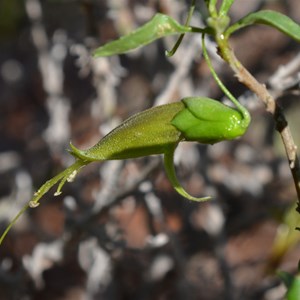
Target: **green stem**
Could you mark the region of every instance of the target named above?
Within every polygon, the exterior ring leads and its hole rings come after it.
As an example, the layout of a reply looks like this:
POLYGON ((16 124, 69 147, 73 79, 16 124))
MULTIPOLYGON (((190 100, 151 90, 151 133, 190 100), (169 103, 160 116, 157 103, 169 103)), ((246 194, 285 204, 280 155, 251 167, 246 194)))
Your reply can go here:
MULTIPOLYGON (((181 43, 183 39, 185 34, 184 33, 180 35, 177 41, 174 46, 170 51, 166 50, 166 56, 170 57, 174 55, 181 43)), ((190 21, 194 12, 195 6, 195 0, 193 0, 191 5, 189 11, 185 24, 185 26, 189 26, 190 21)))
POLYGON ((12 227, 17 221, 22 214, 28 209, 29 205, 29 203, 25 203, 27 204, 25 205, 24 206, 13 219, 9 224, 5 230, 2 234, 0 238, 0 245, 1 245, 4 239, 8 233, 9 231, 12 227))
POLYGON ((60 182, 58 187, 55 193, 53 194, 56 196, 60 195, 62 186, 64 185, 66 181, 67 181, 71 182, 80 169, 88 163, 88 162, 83 161, 78 159, 69 167, 51 179, 47 181, 44 185, 41 186, 32 199, 29 203, 30 208, 31 207, 35 207, 39 205, 39 201, 41 197, 47 193, 53 186, 59 182, 60 182))
POLYGON ((34 194, 34 196, 21 210, 13 219, 9 224, 3 233, 0 238, 0 245, 11 228, 16 222, 19 218, 29 207, 33 208, 37 207, 42 196, 46 194, 53 186, 59 182, 58 188, 54 194, 56 196, 61 193, 61 189, 65 183, 73 180, 78 172, 81 168, 89 163, 83 160, 78 159, 69 167, 51 179, 41 186, 39 190, 34 194))
POLYGON ((233 95, 226 87, 218 76, 216 72, 213 67, 212 63, 210 59, 206 48, 205 39, 205 34, 203 34, 202 37, 202 43, 203 53, 204 57, 213 76, 215 80, 221 89, 224 93, 235 105, 241 113, 243 116, 243 121, 248 125, 250 121, 251 118, 249 113, 239 102, 233 95))
POLYGON ((188 27, 191 29, 191 33, 196 33, 209 34, 213 34, 214 32, 215 31, 211 28, 209 27, 201 28, 192 26, 188 27))

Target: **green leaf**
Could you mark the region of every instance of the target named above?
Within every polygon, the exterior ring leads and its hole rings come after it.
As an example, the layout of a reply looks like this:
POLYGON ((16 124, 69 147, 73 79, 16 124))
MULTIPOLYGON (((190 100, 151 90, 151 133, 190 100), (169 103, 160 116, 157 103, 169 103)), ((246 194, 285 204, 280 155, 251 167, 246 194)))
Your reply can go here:
POLYGON ((249 25, 256 24, 262 24, 270 26, 280 31, 289 36, 297 41, 300 41, 300 25, 295 22, 291 19, 285 15, 275 11, 266 10, 262 10, 254 13, 251 13, 234 24, 228 28, 225 34, 227 37, 237 30, 249 25))
POLYGON ((129 51, 145 45, 150 43, 160 38, 170 35, 176 34, 180 34, 193 31, 191 27, 181 25, 176 21, 172 18, 166 15, 158 13, 148 22, 131 33, 122 37, 117 40, 108 43, 101 47, 97 49, 93 52, 94 57, 108 56, 125 53, 129 51))

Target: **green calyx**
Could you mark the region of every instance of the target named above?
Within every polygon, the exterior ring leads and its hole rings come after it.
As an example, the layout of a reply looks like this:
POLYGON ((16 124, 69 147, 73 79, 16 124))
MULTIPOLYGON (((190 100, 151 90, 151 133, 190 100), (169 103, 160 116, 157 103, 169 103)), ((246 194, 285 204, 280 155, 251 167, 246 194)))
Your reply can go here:
POLYGON ((116 160, 121 159, 127 159, 159 154, 163 154, 170 145, 178 144, 182 140, 181 132, 174 127, 171 123, 173 119, 179 112, 183 110, 185 106, 183 102, 177 102, 168 104, 151 108, 136 114, 126 120, 100 140, 97 144, 86 150, 78 150, 71 144, 71 154, 77 158, 88 161, 116 160))

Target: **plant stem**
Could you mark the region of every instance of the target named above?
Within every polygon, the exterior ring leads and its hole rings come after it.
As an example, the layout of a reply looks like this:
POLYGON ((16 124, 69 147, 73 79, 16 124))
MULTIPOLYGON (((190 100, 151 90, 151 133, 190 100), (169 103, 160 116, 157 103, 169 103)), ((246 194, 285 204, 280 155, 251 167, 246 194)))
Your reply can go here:
MULTIPOLYGON (((183 39, 185 34, 181 34, 171 51, 166 51, 166 55, 169 57, 173 56, 177 50, 181 43, 183 39)), ((187 18, 186 23, 185 21, 185 26, 189 26, 192 16, 194 12, 195 6, 195 0, 192 0, 192 1, 187 18)))
POLYGON ((297 154, 297 146, 296 146, 287 121, 281 108, 269 92, 264 84, 259 83, 237 58, 229 44, 227 39, 222 35, 219 36, 216 36, 216 41, 218 45, 220 55, 229 65, 237 77, 240 82, 246 86, 262 100, 265 105, 268 112, 272 114, 276 125, 276 130, 280 133, 283 144, 284 145, 290 168, 293 178, 297 194, 298 201, 296 210, 300 213, 300 169, 299 160, 297 154))
POLYGON ((245 125, 245 128, 247 128, 251 120, 250 114, 249 113, 247 109, 245 109, 233 95, 226 87, 222 82, 221 80, 214 69, 211 61, 208 54, 205 43, 205 36, 206 35, 202 34, 202 45, 203 53, 204 57, 213 76, 215 80, 221 89, 228 98, 235 105, 242 115, 243 117, 243 121, 245 125))

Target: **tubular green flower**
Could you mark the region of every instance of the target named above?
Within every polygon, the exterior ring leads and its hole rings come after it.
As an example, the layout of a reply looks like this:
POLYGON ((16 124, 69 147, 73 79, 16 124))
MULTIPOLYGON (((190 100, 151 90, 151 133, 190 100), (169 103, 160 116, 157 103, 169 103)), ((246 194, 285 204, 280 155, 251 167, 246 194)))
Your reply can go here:
POLYGON ((212 99, 206 98, 195 97, 193 98, 186 98, 181 101, 152 108, 136 114, 125 121, 109 133, 96 144, 90 148, 85 150, 81 150, 70 144, 70 153, 77 159, 72 165, 56 176, 45 183, 36 193, 30 203, 30 207, 36 207, 39 203, 40 198, 54 185, 59 184, 54 195, 59 195, 64 184, 73 181, 80 169, 91 162, 98 161, 127 159, 160 154, 164 154, 165 166, 166 172, 174 188, 183 196, 191 200, 198 201, 206 200, 210 197, 197 198, 190 195, 185 191, 177 179, 173 162, 174 152, 179 142, 184 141, 196 141, 202 143, 212 143, 227 139, 231 139, 242 134, 239 128, 243 116, 237 111, 212 99))
POLYGON ((247 111, 243 108, 242 111, 231 108, 213 99, 200 97, 185 98, 181 101, 152 108, 139 113, 129 118, 109 133, 95 145, 86 150, 80 150, 70 143, 70 153, 75 157, 76 161, 69 167, 45 183, 34 195, 31 201, 23 207, 23 208, 11 222, 2 235, 0 239, 0 245, 12 226, 28 207, 37 207, 42 196, 50 190, 54 185, 59 184, 54 196, 59 195, 63 186, 67 182, 72 182, 82 167, 92 162, 97 161, 125 159, 134 158, 151 155, 163 154, 166 173, 175 190, 184 197, 190 200, 197 201, 204 201, 210 199, 210 197, 197 198, 192 196, 186 192, 177 179, 174 164, 174 153, 179 142, 184 141, 194 141, 207 144, 211 144, 224 140, 229 140, 240 136, 245 133, 250 121, 250 117, 247 111))

